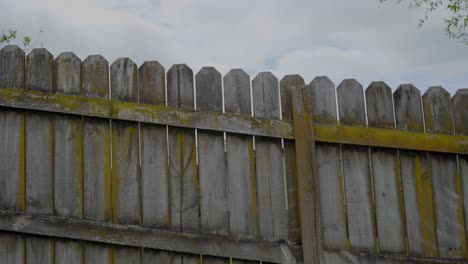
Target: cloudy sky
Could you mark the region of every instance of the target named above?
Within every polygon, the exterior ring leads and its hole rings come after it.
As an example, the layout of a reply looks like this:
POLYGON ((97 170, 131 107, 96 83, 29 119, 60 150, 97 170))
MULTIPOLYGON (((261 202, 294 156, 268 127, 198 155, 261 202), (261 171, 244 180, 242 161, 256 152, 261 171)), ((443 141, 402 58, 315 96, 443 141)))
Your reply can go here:
POLYGON ((168 69, 173 63, 187 63, 196 73, 202 66, 214 66, 224 75, 231 68, 244 68, 252 77, 261 71, 272 71, 279 79, 285 74, 300 73, 308 83, 317 75, 326 75, 338 85, 344 78, 356 78, 366 88, 371 81, 383 80, 394 89, 401 83, 412 83, 422 90, 435 85, 442 85, 453 94, 456 89, 468 87, 468 46, 447 38, 443 31, 443 12, 434 13, 423 28, 417 29, 418 20, 424 15, 424 10, 410 9, 405 5, 396 5, 396 0, 381 3, 377 0, 330 0, 322 1, 298 0, 98 0, 65 1, 61 0, 0 0, 0 30, 17 29, 19 35, 26 34, 31 36, 36 47, 45 47, 55 56, 64 51, 74 51, 83 61, 89 54, 101 54, 112 63, 117 57, 129 57, 139 65, 146 60, 157 60, 168 69))

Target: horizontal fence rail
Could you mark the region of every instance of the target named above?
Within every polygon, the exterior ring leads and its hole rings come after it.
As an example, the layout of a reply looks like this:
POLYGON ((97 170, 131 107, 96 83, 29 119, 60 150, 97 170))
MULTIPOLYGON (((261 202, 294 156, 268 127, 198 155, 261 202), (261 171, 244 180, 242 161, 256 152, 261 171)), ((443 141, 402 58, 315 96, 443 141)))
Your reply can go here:
MULTIPOLYGON (((188 110, 170 107, 85 97, 79 96, 55 94, 7 88, 0 88, 0 106, 21 109, 113 119, 189 128, 200 129, 279 138, 294 139, 293 124, 288 121, 235 114, 188 110)), ((315 140, 321 142, 403 149, 460 154, 468 154, 468 137, 461 135, 438 134, 400 130, 315 123, 315 140)))

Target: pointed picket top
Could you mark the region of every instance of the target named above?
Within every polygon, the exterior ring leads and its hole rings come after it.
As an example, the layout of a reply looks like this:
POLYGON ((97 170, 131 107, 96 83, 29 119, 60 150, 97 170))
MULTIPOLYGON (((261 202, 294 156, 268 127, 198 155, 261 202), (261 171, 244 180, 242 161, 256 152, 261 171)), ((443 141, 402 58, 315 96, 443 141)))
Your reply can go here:
POLYGON ((366 125, 365 107, 364 102, 363 88, 361 84, 354 79, 344 79, 337 88, 338 100, 339 116, 341 124, 350 125, 366 125))
POLYGON ((414 85, 410 84, 401 84, 396 90, 393 95, 395 113, 395 117, 396 127, 400 129, 414 131, 424 131, 424 123, 422 111, 421 94, 419 90, 414 85))
POLYGON ((455 126, 456 134, 464 135, 468 135, 468 88, 464 88, 466 89, 459 89, 452 98, 454 117, 454 122, 455 126))
POLYGON ((384 82, 379 81, 377 82, 372 82, 366 90, 365 92, 366 96, 366 101, 368 121, 369 126, 385 128, 394 128, 395 126, 393 111, 392 92, 390 87, 384 82))
POLYGON ((429 88, 425 93, 422 98, 424 111, 425 122, 426 126, 426 131, 433 133, 437 133, 452 134, 454 130, 453 129, 453 118, 452 113, 453 113, 450 95, 443 87, 439 86, 435 86, 429 88))
POLYGON ((336 99, 335 94, 335 85, 328 77, 324 76, 318 76, 313 79, 308 86, 304 87, 303 94, 306 105, 309 109, 307 111, 312 113, 314 121, 324 123, 336 123, 337 121, 336 99))
POLYGON ((250 77, 244 70, 240 69, 232 69, 223 77, 224 87, 224 98, 225 110, 227 113, 246 114, 250 115, 251 113, 250 83, 250 77))
POLYGON ((194 88, 193 77, 193 73, 192 69, 185 64, 176 64, 171 67, 167 73, 167 95, 168 105, 174 107, 179 107, 192 110, 194 107, 194 99, 193 92, 194 88))
POLYGON ((293 75, 287 75, 282 78, 280 82, 281 103, 282 115, 282 119, 291 121, 293 118, 291 100, 291 91, 292 87, 297 86, 303 85, 305 84, 304 80, 300 75, 296 74, 291 74, 293 75))
POLYGON ((254 116, 269 118, 279 118, 280 114, 279 101, 279 86, 278 79, 270 72, 261 72, 253 79, 252 84, 253 106, 254 116))
POLYGON ((139 86, 139 102, 144 103, 160 105, 166 105, 166 97, 165 84, 166 86, 165 68, 157 61, 146 61, 138 68, 139 86))
POLYGON ((46 92, 52 92, 53 86, 52 74, 53 70, 53 56, 47 49, 43 48, 37 48, 39 49, 34 49, 26 56, 25 71, 25 88, 31 90, 36 90, 46 92))
POLYGON ((100 55, 90 55, 83 61, 82 66, 82 92, 85 96, 97 98, 108 99, 109 95, 109 63, 105 58, 100 55))
POLYGON ((127 58, 119 58, 112 64, 110 68, 111 84, 111 90, 112 98, 117 100, 124 101, 131 101, 135 102, 138 101, 138 91, 137 70, 137 66, 131 59, 127 58))
POLYGON ((0 49, 0 87, 9 88, 18 88, 23 89, 24 87, 25 73, 24 69, 25 65, 25 54, 22 49, 15 45, 8 45, 0 49))
POLYGON ((211 111, 215 111, 222 112, 222 81, 221 74, 213 67, 204 67, 195 75, 196 85, 196 92, 197 110, 211 111))
POLYGON ((77 95, 81 94, 81 61, 74 53, 70 52, 64 52, 59 55, 54 61, 54 91, 59 93, 73 95, 77 95))

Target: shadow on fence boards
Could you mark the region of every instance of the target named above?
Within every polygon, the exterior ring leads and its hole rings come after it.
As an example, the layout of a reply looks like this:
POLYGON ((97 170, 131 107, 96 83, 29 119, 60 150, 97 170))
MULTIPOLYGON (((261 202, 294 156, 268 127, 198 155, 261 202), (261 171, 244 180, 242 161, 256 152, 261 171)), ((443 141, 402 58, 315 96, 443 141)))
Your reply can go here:
POLYGON ((431 87, 423 95, 412 85, 401 85, 393 92, 384 82, 374 82, 364 91, 362 85, 352 79, 344 80, 337 88, 327 77, 317 77, 307 86, 299 75, 287 75, 280 81, 270 72, 259 73, 253 79, 241 69, 232 69, 224 77, 213 67, 204 67, 196 74, 185 64, 174 65, 168 71, 156 61, 145 62, 139 67, 128 58, 121 58, 110 64, 100 55, 89 56, 83 62, 72 53, 63 53, 55 58, 45 49, 33 49, 27 56, 16 46, 5 46, 0 52, 0 263, 316 263, 329 264, 360 263, 468 263, 467 229, 468 197, 468 89, 460 89, 452 96, 441 87, 431 87))

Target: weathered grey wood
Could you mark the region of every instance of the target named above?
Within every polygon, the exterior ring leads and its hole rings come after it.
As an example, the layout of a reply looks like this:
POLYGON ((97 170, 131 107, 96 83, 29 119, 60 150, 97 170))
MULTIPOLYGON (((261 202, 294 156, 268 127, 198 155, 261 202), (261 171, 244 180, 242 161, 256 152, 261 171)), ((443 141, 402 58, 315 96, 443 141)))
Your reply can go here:
POLYGON ((146 249, 143 249, 142 262, 144 264, 150 264, 157 263, 155 264, 162 263, 171 263, 171 252, 169 251, 162 251, 158 250, 148 249, 144 248, 146 249))
POLYGON ((138 264, 142 263, 141 249, 130 247, 118 246, 114 246, 113 260, 112 263, 119 264, 138 264))
MULTIPOLYGON (((198 132, 198 172, 200 180, 200 212, 201 230, 203 233, 227 235, 229 232, 229 226, 227 200, 227 193, 226 174, 224 144, 223 133, 217 133, 200 130, 198 132)), ((197 110, 222 112, 222 82, 221 75, 214 67, 204 67, 195 75, 196 85, 197 110)))
MULTIPOLYGON (((433 257, 437 256, 437 250, 432 193, 432 186, 430 177, 427 173, 427 158, 426 153, 401 150, 399 152, 400 165, 399 167, 402 183, 406 220, 406 229, 408 244, 408 252, 410 256, 422 256, 433 257)), ((396 121, 396 128, 411 131, 424 131, 424 122, 423 118, 420 92, 417 88, 410 84, 400 85, 393 95, 396 121)))
MULTIPOLYGON (((86 117, 83 117, 83 125, 82 129, 83 143, 83 216, 85 219, 101 221, 112 221, 111 196, 111 160, 110 153, 111 147, 110 126, 109 121, 86 117)), ((109 99, 109 64, 101 55, 93 55, 87 57, 82 64, 82 92, 84 96, 95 98, 109 99)), ((106 244, 85 243, 84 252, 85 263, 109 263, 111 260, 112 248, 106 244)))
POLYGON ((85 241, 84 252, 84 263, 89 264, 111 263, 112 259, 112 248, 110 245, 101 243, 97 243, 89 242, 85 241))
MULTIPOLYGON (((196 161, 196 154, 195 131, 191 129, 186 129, 169 127, 168 135, 169 139, 168 144, 169 152, 169 171, 171 199, 171 229, 174 231, 200 232, 200 218, 199 211, 200 207, 199 202, 200 197, 199 188, 199 180, 196 161)), ((194 93, 193 72, 186 64, 178 64, 171 67, 167 74, 167 83, 168 105, 188 109, 194 109, 194 93)), ((197 256, 174 254, 171 260, 176 263, 198 263, 199 259, 197 256)))
POLYGON ((22 49, 15 45, 8 45, 0 49, 0 86, 10 88, 17 88, 24 89, 25 77, 25 54, 22 49))
MULTIPOLYGON (((429 153, 429 170, 433 184, 434 200, 439 256, 447 258, 466 258, 468 254, 466 235, 462 202, 462 188, 455 155, 429 153)), ((443 133, 454 134, 453 121, 453 111, 449 93, 441 87, 432 87, 427 90, 422 99, 426 126, 426 131, 430 133, 443 133)))
MULTIPOLYGON (((320 210, 322 228, 323 244, 324 248, 339 249, 346 250, 347 237, 346 212, 344 202, 343 177, 341 172, 340 149, 338 145, 327 144, 316 142, 315 148, 316 152, 318 182, 319 186, 320 202, 320 210)), ((303 97, 305 101, 305 107, 312 109, 307 109, 313 116, 314 121, 323 123, 336 124, 337 120, 335 88, 334 82, 323 76, 314 78, 310 84, 303 89, 303 97)))
MULTIPOLYGON (((253 140, 251 136, 243 136, 230 133, 226 133, 226 162, 228 189, 228 201, 229 213, 230 235, 234 237, 254 239, 258 237, 258 220, 254 153, 253 144, 253 140)), ((224 87, 224 101, 226 113, 251 115, 250 76, 241 69, 232 69, 223 77, 224 87)), ((234 259, 231 261, 236 264, 248 263, 250 262, 234 259)))
POLYGON ((68 264, 66 263, 75 264, 79 264, 83 263, 83 242, 70 240, 62 240, 60 239, 55 241, 55 247, 54 251, 55 255, 54 259, 54 263, 61 264, 68 264))
POLYGON ((323 245, 322 244, 320 216, 320 207, 318 183, 315 144, 314 137, 314 130, 312 114, 306 105, 307 100, 304 98, 303 87, 295 87, 292 92, 292 98, 294 127, 296 142, 298 186, 298 196, 300 212, 301 233, 303 252, 303 263, 320 263, 323 245))
MULTIPOLYGON (((376 250, 375 245, 375 236, 374 213, 372 198, 372 188, 369 170, 368 149, 363 147, 343 145, 342 149, 343 167, 347 210, 348 232, 351 249, 361 251, 373 252, 376 250)), ((340 123, 359 126, 366 126, 364 99, 362 87, 355 79, 346 79, 337 87, 338 104, 340 123)))
POLYGON ((139 84, 139 102, 144 103, 160 105, 165 105, 166 101, 166 90, 165 92, 166 79, 165 77, 166 73, 164 68, 159 62, 155 61, 146 61, 138 68, 139 84))
POLYGON ((24 263, 25 259, 25 243, 23 237, 16 233, 5 232, 1 231, 0 234, 0 263, 10 263, 19 264, 24 263))
MULTIPOLYGON (((230 219, 230 227, 231 235, 241 238, 256 238, 258 233, 258 229, 256 205, 256 182, 255 177, 253 144, 252 137, 247 136, 243 136, 227 133, 226 137, 227 159, 227 172, 229 191, 228 197, 229 201, 230 219)), ((223 79, 224 83, 225 107, 226 113, 232 113, 250 115, 251 111, 250 84, 250 76, 241 69, 232 69, 223 79)))
MULTIPOLYGON (((283 159, 284 159, 286 179, 287 189, 288 213, 288 240, 295 242, 301 241, 300 234, 300 227, 297 194, 297 187, 296 157, 294 141, 288 140, 284 140, 283 159)), ((280 89, 282 112, 282 119, 285 120, 292 121, 293 114, 291 102, 291 89, 295 86, 304 85, 304 81, 302 77, 296 74, 297 75, 287 75, 282 78, 280 82, 280 89)))
POLYGON ((28 236, 26 239, 26 263, 49 264, 53 263, 54 253, 54 240, 46 238, 37 236, 28 236))
MULTIPOLYGON (((455 134, 462 135, 468 135, 468 89, 459 89, 452 98, 454 118, 455 134)), ((465 219, 465 230, 468 230, 468 221, 466 221, 466 217, 468 214, 468 155, 458 155, 459 165, 459 172, 461 180, 462 189, 464 205, 465 219)))
MULTIPOLYGON (((204 233, 218 235, 229 235, 229 216, 227 194, 226 160, 224 148, 224 140, 223 133, 210 132, 202 130, 198 130, 198 171, 200 182, 200 216, 201 232, 204 233)), ((222 80, 221 75, 214 67, 204 67, 195 75, 196 87, 196 110, 222 112, 223 104, 222 99, 222 80)), ((229 263, 229 259, 225 259, 212 257, 203 257, 203 263, 229 263)))
MULTIPOLYGON (((25 127, 26 177, 26 211, 32 213, 53 214, 54 205, 53 192, 53 162, 54 158, 53 149, 53 126, 52 117, 48 115, 40 113, 28 113, 25 118, 25 127)), ((53 56, 45 49, 35 49, 26 56, 25 71, 25 90, 35 90, 47 92, 52 92, 52 88, 53 56)), ((30 238, 29 236, 26 240, 26 263, 51 263, 53 258, 53 252, 54 244, 52 240, 40 238, 30 238)))
POLYGON ((295 263, 292 250, 287 243, 262 242, 254 240, 246 240, 231 238, 224 236, 217 236, 198 234, 187 232, 174 232, 145 228, 138 226, 132 226, 70 218, 60 218, 52 216, 27 215, 20 213, 0 211, 0 230, 12 231, 32 235, 50 236, 60 238, 81 240, 133 247, 139 247, 169 251, 182 252, 197 254, 253 260, 263 259, 265 261, 276 263, 295 263))
MULTIPOLYGON (((111 177, 113 221, 116 223, 129 224, 141 224, 141 202, 139 166, 139 143, 138 124, 133 122, 117 121, 112 121, 112 175, 111 177)), ((123 58, 115 61, 110 67, 111 95, 113 99, 124 101, 138 101, 138 92, 137 65, 127 58, 123 58)), ((119 247, 113 249, 113 253, 114 263, 126 263, 132 261, 141 259, 140 249, 134 248, 119 247)))
MULTIPOLYGON (((398 253, 402 254, 406 253, 404 217, 404 210, 400 193, 401 180, 397 166, 399 161, 396 150, 377 148, 371 148, 371 156, 372 172, 374 188, 374 196, 376 211, 376 219, 377 231, 379 242, 379 248, 381 253, 398 253)), ((372 82, 366 90, 366 100, 368 123, 370 127, 391 128, 395 128, 395 123, 391 88, 383 82, 372 82)))
MULTIPOLYGON (((147 227, 170 229, 170 211, 169 188, 166 127, 162 126, 146 124, 141 124, 140 132, 141 148, 141 169, 142 191, 142 225, 147 227)), ((139 100, 146 103, 165 106, 165 69, 156 61, 144 62, 139 69, 139 100)), ((149 261, 150 256, 146 256, 144 261, 149 261)))
MULTIPOLYGON (((82 147, 81 118, 76 116, 54 115, 54 210, 55 214, 66 217, 72 217, 81 218, 83 215, 83 190, 82 185, 83 181, 82 174, 82 147)), ((54 61, 54 91, 58 93, 72 95, 81 93, 81 60, 71 52, 67 52, 59 55, 54 61)), ((55 261, 58 263, 82 263, 83 247, 81 242, 59 240, 55 242, 55 261)))
MULTIPOLYGON (((261 239, 273 241, 281 241, 287 239, 287 233, 288 215, 286 201, 284 170, 283 166, 281 144, 280 140, 260 137, 256 137, 255 142, 255 157, 257 184, 259 228, 259 234, 261 239)), ((279 118, 280 114, 279 99, 279 90, 278 79, 268 71, 257 75, 252 82, 252 88, 254 115, 262 117, 279 118)))
MULTIPOLYGON (((25 197, 24 152, 24 118, 22 112, 15 110, 2 108, 0 111, 0 154, 0 183, 0 207, 18 210, 25 210, 25 197)), ((0 87, 11 87, 24 88, 24 64, 25 56, 23 51, 18 46, 6 46, 0 50, 0 87)))

